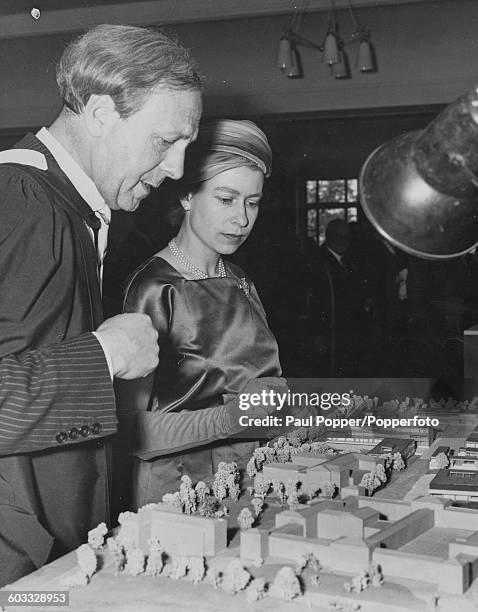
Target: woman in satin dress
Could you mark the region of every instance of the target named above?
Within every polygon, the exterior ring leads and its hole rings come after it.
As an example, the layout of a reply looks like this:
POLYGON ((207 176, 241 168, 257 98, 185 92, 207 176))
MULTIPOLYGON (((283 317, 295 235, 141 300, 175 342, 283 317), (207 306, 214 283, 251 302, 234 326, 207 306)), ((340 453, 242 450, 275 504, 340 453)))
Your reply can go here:
POLYGON ((243 469, 257 445, 258 430, 251 431, 239 425, 239 416, 261 417, 274 413, 275 407, 261 405, 245 410, 240 408, 239 394, 275 390, 283 393, 287 388, 281 374, 277 343, 267 323, 265 314, 253 283, 241 269, 222 258, 235 252, 251 232, 258 214, 264 180, 271 172, 271 151, 265 135, 254 123, 247 121, 220 120, 205 125, 186 154, 184 178, 178 183, 178 201, 184 214, 178 234, 168 245, 136 270, 128 284, 124 302, 124 312, 148 313, 159 335, 160 363, 156 371, 145 379, 123 382, 118 392, 119 414, 130 415, 122 425, 132 441, 134 459, 132 507, 137 508, 147 503, 160 501, 163 495, 178 490, 182 475, 189 474, 194 484, 200 480, 211 484, 219 462, 234 461, 243 469))

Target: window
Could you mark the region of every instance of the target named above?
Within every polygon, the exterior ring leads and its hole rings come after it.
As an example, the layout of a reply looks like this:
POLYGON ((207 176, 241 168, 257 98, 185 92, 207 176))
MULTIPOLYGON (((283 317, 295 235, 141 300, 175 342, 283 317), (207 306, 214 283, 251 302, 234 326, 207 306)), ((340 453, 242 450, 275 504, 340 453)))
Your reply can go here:
POLYGON ((318 180, 306 180, 307 231, 307 237, 316 240, 320 246, 325 241, 325 228, 331 219, 341 218, 349 222, 357 222, 358 208, 358 179, 340 179, 330 180, 320 179, 318 180))

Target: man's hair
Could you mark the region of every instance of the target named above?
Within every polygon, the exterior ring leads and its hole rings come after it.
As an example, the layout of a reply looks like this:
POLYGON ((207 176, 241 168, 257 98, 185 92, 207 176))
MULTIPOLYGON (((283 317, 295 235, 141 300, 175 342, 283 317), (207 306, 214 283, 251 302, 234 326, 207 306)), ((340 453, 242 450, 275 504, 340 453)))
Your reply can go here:
POLYGON ((174 90, 201 90, 201 80, 196 64, 187 51, 178 41, 162 32, 138 27, 102 24, 93 28, 69 44, 65 50, 57 66, 57 81, 63 101, 66 107, 76 113, 82 112, 91 95, 110 95, 114 102, 116 110, 123 119, 140 110, 153 89, 159 85, 174 90))
POLYGON ((325 232, 326 240, 336 235, 341 232, 339 231, 344 229, 344 227, 348 234, 350 231, 350 227, 349 223, 345 220, 340 218, 334 218, 326 225, 325 232))

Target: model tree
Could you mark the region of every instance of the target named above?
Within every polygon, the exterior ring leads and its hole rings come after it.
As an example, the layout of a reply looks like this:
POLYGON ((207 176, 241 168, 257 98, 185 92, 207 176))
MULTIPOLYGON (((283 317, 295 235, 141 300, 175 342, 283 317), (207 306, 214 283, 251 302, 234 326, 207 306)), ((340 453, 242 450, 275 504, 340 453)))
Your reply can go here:
POLYGON ((370 583, 373 588, 377 588, 382 586, 384 580, 382 572, 380 565, 372 564, 370 567, 369 571, 370 583))
POLYGON ((220 462, 216 473, 212 488, 213 488, 213 492, 218 501, 222 501, 227 495, 227 488, 226 479, 227 475, 225 469, 225 462, 220 462))
POLYGON ((111 551, 113 558, 114 570, 115 576, 124 570, 126 563, 126 556, 125 551, 123 546, 117 537, 111 537, 107 539, 107 548, 111 551))
POLYGON ((144 572, 145 566, 145 556, 141 549, 135 547, 127 551, 127 555, 126 553, 127 560, 125 568, 125 572, 130 575, 136 576, 144 572))
POLYGON ((398 471, 402 471, 406 466, 402 456, 399 452, 397 452, 393 454, 392 469, 398 471))
POLYGON ((268 463, 272 463, 277 461, 277 457, 276 456, 277 452, 275 447, 273 446, 266 446, 262 448, 265 456, 265 462, 268 463))
POLYGON ((291 450, 291 446, 285 437, 279 437, 274 445, 276 452, 276 461, 281 463, 285 463, 290 461, 291 450))
POLYGON ((370 583, 370 578, 368 573, 365 569, 352 579, 352 588, 355 592, 359 593, 367 589, 370 583))
POLYGON ((146 569, 146 573, 151 576, 155 577, 159 575, 162 571, 164 566, 164 550, 160 543, 159 539, 156 536, 149 541, 149 554, 147 560, 146 569))
POLYGON ((365 488, 368 492, 369 496, 372 496, 373 491, 378 488, 381 484, 380 480, 377 477, 373 472, 369 472, 364 474, 359 485, 360 486, 365 488))
POLYGON ((294 430, 287 435, 287 438, 293 447, 298 447, 304 442, 308 439, 308 427, 301 427, 294 430))
POLYGON ((261 599, 265 598, 265 587, 266 585, 264 577, 254 578, 245 591, 248 603, 252 603, 261 599))
POLYGON ((266 461, 266 456, 265 452, 264 447, 259 447, 254 450, 253 456, 255 461, 256 467, 258 472, 261 470, 263 465, 266 461))
POLYGON ((198 512, 201 517, 208 518, 214 518, 219 509, 220 504, 216 498, 211 496, 207 495, 202 503, 198 508, 198 512))
POLYGON ((296 574, 292 568, 288 566, 283 566, 278 572, 271 587, 271 591, 273 595, 287 601, 292 601, 293 599, 301 594, 301 584, 296 574))
POLYGON ((257 467, 256 460, 254 455, 252 455, 248 462, 246 466, 246 472, 252 480, 257 473, 258 472, 257 467))
POLYGON ((168 493, 163 495, 162 498, 162 502, 166 505, 168 505, 178 509, 183 510, 183 504, 181 501, 180 494, 177 490, 175 493, 168 493))
POLYGON ((238 501, 240 494, 240 484, 239 486, 240 473, 236 463, 232 462, 225 465, 227 466, 226 475, 226 484, 228 491, 229 497, 234 501, 238 501))
POLYGON ((236 558, 231 561, 224 572, 223 579, 220 585, 224 591, 230 594, 234 594, 245 589, 251 580, 251 575, 243 566, 240 560, 236 558))
POLYGON ((236 463, 232 462, 228 463, 220 462, 215 477, 213 484, 213 492, 216 498, 221 502, 228 494, 234 501, 238 500, 240 493, 239 480, 240 474, 236 463))
POLYGON ((270 488, 270 483, 262 474, 258 474, 255 479, 255 488, 256 494, 260 496, 264 500, 270 488))
POLYGON ((210 494, 210 490, 208 486, 202 481, 200 481, 196 484, 195 489, 197 501, 200 505, 201 504, 205 501, 206 496, 210 494))
POLYGON ((389 453, 384 453, 380 454, 378 458, 384 461, 384 465, 385 469, 386 470, 390 469, 393 461, 393 458, 392 453, 388 452, 389 453))
POLYGON ((92 575, 97 571, 97 558, 93 549, 88 544, 84 544, 77 547, 76 554, 79 568, 76 574, 71 577, 71 586, 82 586, 88 584, 92 575))
POLYGON ((286 488, 287 502, 291 509, 299 505, 298 489, 297 488, 298 483, 292 479, 287 482, 286 488))
POLYGON ((206 567, 204 557, 191 556, 193 557, 188 557, 188 566, 189 574, 194 584, 197 584, 203 580, 205 576, 206 572, 206 567))
POLYGON ((106 524, 103 522, 93 529, 88 532, 88 543, 93 549, 97 549, 102 547, 104 543, 104 538, 108 531, 106 524))
POLYGON ((192 514, 196 509, 197 502, 196 499, 196 493, 192 485, 191 478, 187 475, 182 475, 181 480, 179 491, 179 496, 183 510, 187 514, 192 514))
POLYGON ((252 527, 253 523, 254 523, 254 519, 250 510, 247 507, 242 509, 238 516, 237 521, 241 530, 244 531, 252 527))
POLYGON ((383 484, 387 482, 387 477, 385 469, 383 465, 381 464, 377 464, 373 472, 377 477, 379 481, 383 484))
POLYGON ((255 516, 258 517, 261 513, 263 509, 264 505, 264 501, 262 499, 258 498, 254 498, 251 502, 254 510, 255 516))
POLYGON ((287 497, 285 491, 285 487, 284 483, 278 480, 274 480, 272 483, 273 490, 274 494, 276 494, 279 498, 281 506, 285 503, 287 497))
POLYGON ((324 497, 331 499, 334 497, 337 488, 335 484, 329 481, 325 482, 321 490, 323 498, 324 497))
POLYGON ((305 553, 298 559, 296 564, 295 571, 296 575, 300 575, 304 570, 308 568, 312 570, 317 573, 321 568, 320 564, 317 558, 313 553, 305 553))
POLYGON ((450 463, 448 456, 443 452, 441 452, 437 455, 436 459, 438 466, 439 469, 442 469, 448 467, 450 463))
POLYGON ((177 556, 172 558, 172 562, 164 568, 164 574, 169 577, 173 579, 177 580, 186 576, 188 567, 188 558, 183 556, 177 556))

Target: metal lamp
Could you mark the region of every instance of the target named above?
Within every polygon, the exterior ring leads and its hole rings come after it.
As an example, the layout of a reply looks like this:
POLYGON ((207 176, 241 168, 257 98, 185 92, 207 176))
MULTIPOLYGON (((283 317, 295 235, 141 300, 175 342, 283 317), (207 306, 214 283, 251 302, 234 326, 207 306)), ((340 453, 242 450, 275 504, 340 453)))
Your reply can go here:
POLYGON ((463 255, 478 245, 478 86, 444 109, 423 131, 410 132, 393 139, 376 149, 365 162, 360 173, 359 186, 361 203, 366 215, 382 236, 401 249, 415 256, 431 259, 447 259, 463 255))

